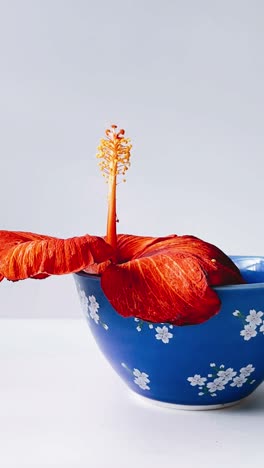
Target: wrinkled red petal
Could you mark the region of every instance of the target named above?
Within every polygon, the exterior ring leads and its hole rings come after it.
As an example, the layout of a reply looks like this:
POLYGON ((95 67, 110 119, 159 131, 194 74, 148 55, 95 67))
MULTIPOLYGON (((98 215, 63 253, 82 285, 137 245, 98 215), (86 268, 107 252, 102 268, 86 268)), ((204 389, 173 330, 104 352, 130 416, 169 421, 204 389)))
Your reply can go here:
POLYGON ((235 284, 244 282, 239 270, 229 257, 222 252, 218 247, 193 236, 188 235, 182 236, 172 235, 165 237, 161 237, 157 238, 151 237, 135 236, 122 234, 118 236, 117 246, 118 250, 118 263, 122 263, 133 259, 161 254, 166 254, 177 255, 181 254, 186 255, 191 255, 197 259, 207 275, 209 284, 213 286, 228 284, 235 284))
MULTIPOLYGON (((127 262, 128 261, 139 256, 146 248, 159 241, 159 238, 138 236, 122 234, 117 236, 117 253, 116 258, 118 264, 127 262)), ((90 274, 100 275, 104 272, 107 267, 112 261, 108 261, 98 264, 91 265, 87 268, 83 270, 90 274)), ((106 240, 106 237, 103 238, 106 240)))
MULTIPOLYGON (((145 249, 149 248, 157 243, 160 239, 160 238, 151 237, 139 236, 124 234, 119 234, 117 237, 117 263, 124 263, 138 257, 145 249)), ((161 238, 166 239, 168 238, 161 238)))
POLYGON ((173 255, 190 255, 197 260, 207 276, 208 283, 213 286, 217 286, 227 284, 236 284, 244 282, 239 270, 229 257, 222 252, 218 247, 193 236, 186 235, 184 236, 170 236, 166 238, 160 238, 154 243, 147 247, 140 256, 145 257, 151 255, 155 255, 163 253, 173 255))
POLYGON ((36 278, 41 279, 51 275, 60 275, 79 271, 94 263, 100 263, 110 258, 113 253, 112 249, 102 238, 88 235, 66 239, 60 239, 53 237, 24 232, 0 231, 0 279, 1 276, 13 281, 29 278, 36 278))
POLYGON ((49 236, 32 233, 31 232, 15 231, 0 230, 0 257, 4 251, 6 251, 12 247, 24 242, 31 241, 29 240, 34 240, 53 239, 53 237, 49 236))
POLYGON ((211 285, 232 284, 244 282, 238 269, 228 257, 218 248, 192 236, 169 236, 165 238, 143 238, 123 235, 118 237, 118 249, 120 247, 119 257, 125 260, 129 254, 131 260, 118 265, 110 265, 102 275, 102 288, 114 308, 123 316, 136 316, 144 320, 155 322, 168 322, 180 325, 201 323, 208 319, 219 311, 220 301, 215 291, 210 288, 211 285))
POLYGON ((161 255, 155 258, 144 258, 121 265, 109 267, 102 276, 102 287, 109 301, 118 312, 125 317, 136 316, 144 320, 155 322, 168 322, 180 325, 190 324, 203 322, 219 311, 220 301, 217 295, 208 285, 205 275, 196 261, 190 258, 184 258, 176 262, 166 255, 161 255))
POLYGON ((89 274, 97 275, 101 275, 105 270, 111 263, 111 260, 108 260, 99 264, 97 263, 92 264, 85 268, 84 269, 83 271, 89 274))

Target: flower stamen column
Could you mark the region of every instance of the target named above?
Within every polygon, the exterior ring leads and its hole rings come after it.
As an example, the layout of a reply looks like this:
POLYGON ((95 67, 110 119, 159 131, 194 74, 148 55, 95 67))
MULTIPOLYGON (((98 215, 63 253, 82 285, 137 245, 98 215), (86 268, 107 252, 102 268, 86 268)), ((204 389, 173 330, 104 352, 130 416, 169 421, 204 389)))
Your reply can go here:
MULTIPOLYGON (((98 149, 97 158, 100 159, 99 166, 108 183, 108 208, 106 241, 112 246, 116 253, 117 234, 116 229, 117 216, 116 213, 116 188, 118 175, 124 176, 130 165, 130 151, 132 146, 129 139, 124 137, 125 133, 124 129, 117 130, 117 125, 112 125, 111 128, 106 130, 106 139, 101 139, 98 149)), ((112 258, 113 262, 115 262, 117 258, 112 258)))

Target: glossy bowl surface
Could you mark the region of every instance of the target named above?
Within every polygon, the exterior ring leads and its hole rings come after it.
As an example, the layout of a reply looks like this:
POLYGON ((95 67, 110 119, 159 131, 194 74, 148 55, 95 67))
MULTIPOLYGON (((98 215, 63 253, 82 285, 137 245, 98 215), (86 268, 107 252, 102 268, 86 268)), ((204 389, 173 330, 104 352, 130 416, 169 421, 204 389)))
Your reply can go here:
POLYGON ((83 310, 95 339, 102 352, 119 375, 134 392, 155 401, 198 409, 216 408, 236 402, 244 398, 254 391, 264 380, 264 257, 234 256, 232 258, 239 268, 247 283, 242 285, 224 286, 215 288, 221 300, 222 306, 218 314, 202 324, 179 327, 163 323, 152 323, 133 318, 123 318, 112 307, 102 291, 99 277, 82 273, 78 273, 74 275, 83 310))

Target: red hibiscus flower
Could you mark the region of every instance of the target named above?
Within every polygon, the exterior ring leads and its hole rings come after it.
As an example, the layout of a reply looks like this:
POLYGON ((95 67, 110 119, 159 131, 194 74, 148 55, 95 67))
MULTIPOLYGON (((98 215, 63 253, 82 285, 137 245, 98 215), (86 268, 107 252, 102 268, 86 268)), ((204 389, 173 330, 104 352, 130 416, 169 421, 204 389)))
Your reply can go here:
POLYGON ((81 271, 99 274, 103 291, 114 308, 124 317, 135 316, 144 320, 155 322, 166 322, 178 325, 197 324, 205 321, 218 312, 220 308, 220 301, 212 286, 240 283, 244 282, 238 269, 228 257, 217 247, 192 236, 178 236, 174 235, 159 238, 116 234, 116 181, 119 174, 124 175, 130 164, 130 142, 124 135, 124 130, 117 131, 115 126, 106 131, 106 139, 102 139, 97 157, 101 160, 99 164, 109 183, 107 234, 106 238, 87 235, 64 240, 53 237, 25 232, 0 231, 0 281, 4 278, 13 281, 29 278, 42 279, 52 275, 59 275, 81 271))

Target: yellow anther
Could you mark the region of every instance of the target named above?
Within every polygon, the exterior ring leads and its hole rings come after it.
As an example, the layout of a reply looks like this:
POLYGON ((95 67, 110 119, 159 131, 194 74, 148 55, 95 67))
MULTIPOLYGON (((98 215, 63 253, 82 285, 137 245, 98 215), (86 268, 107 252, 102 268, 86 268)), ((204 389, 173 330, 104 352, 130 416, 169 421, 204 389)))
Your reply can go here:
POLYGON ((96 156, 100 160, 99 167, 103 174, 107 179, 111 176, 111 177, 116 176, 120 174, 124 175, 130 165, 130 151, 132 147, 130 143, 130 139, 124 137, 125 133, 123 129, 118 130, 116 125, 112 125, 111 128, 106 130, 106 139, 101 139, 100 144, 98 147, 98 152, 96 156))

